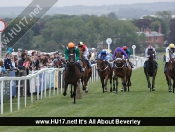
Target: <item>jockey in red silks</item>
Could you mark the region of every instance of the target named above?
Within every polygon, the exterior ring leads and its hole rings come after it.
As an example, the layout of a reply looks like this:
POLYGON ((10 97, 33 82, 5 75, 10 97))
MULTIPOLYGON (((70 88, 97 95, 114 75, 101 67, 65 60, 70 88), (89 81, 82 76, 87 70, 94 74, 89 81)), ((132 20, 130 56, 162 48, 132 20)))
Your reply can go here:
MULTIPOLYGON (((122 55, 124 55, 124 59, 127 60, 128 59, 128 55, 126 53, 121 47, 117 47, 114 52, 113 55, 113 61, 114 59, 113 68, 115 65, 116 53, 119 52, 121 52, 122 55)), ((127 62, 126 65, 127 67, 127 62)), ((126 62, 126 61, 125 60, 125 62, 126 62)))
POLYGON ((82 51, 83 53, 84 60, 86 61, 86 62, 89 68, 91 68, 91 63, 88 58, 89 54, 88 48, 87 48, 86 44, 82 43, 84 42, 80 42, 78 43, 78 47, 81 53, 82 51))

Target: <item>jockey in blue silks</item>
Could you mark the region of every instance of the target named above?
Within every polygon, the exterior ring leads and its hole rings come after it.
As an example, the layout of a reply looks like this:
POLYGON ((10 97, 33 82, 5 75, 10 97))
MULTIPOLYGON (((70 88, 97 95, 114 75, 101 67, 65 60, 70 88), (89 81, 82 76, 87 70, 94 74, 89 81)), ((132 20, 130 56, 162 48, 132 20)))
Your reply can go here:
POLYGON ((121 52, 122 55, 124 55, 125 63, 126 67, 127 65, 126 60, 128 59, 128 55, 126 53, 121 47, 117 47, 114 52, 113 55, 113 61, 114 59, 113 68, 115 64, 116 54, 117 52, 121 52))
POLYGON ((108 65, 111 70, 111 66, 109 62, 110 55, 109 54, 106 50, 102 50, 98 56, 98 59, 102 59, 105 60, 105 61, 107 65, 107 67, 108 65))

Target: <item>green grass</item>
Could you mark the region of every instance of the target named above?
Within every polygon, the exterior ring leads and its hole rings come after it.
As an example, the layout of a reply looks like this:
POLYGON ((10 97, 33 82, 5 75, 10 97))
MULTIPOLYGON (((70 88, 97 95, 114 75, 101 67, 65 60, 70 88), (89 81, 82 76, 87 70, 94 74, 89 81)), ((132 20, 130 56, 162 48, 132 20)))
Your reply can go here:
MULTIPOLYGON (((17 105, 15 99, 13 100, 14 104, 13 114, 9 112, 9 102, 5 103, 5 113, 0 117, 102 117, 163 117, 175 117, 175 93, 169 93, 165 78, 163 71, 163 62, 159 62, 159 67, 156 79, 156 91, 150 92, 147 86, 146 78, 143 71, 143 68, 140 68, 134 71, 132 75, 132 85, 130 88, 130 92, 119 92, 117 95, 113 92, 102 93, 102 90, 100 82, 94 83, 89 85, 89 94, 83 94, 83 98, 77 100, 77 104, 73 104, 73 98, 71 100, 69 90, 67 96, 59 95, 52 96, 42 100, 36 101, 35 99, 33 104, 30 104, 30 97, 28 100, 27 108, 21 107, 21 110, 17 111, 17 105)), ((33 132, 37 131, 48 132, 56 132, 60 131, 67 132, 73 131, 80 132, 110 132, 114 131, 125 132, 131 131, 136 132, 171 132, 175 131, 174 127, 117 127, 83 127, 72 127, 68 126, 64 127, 48 127, 44 126, 40 127, 21 127, 17 126, 15 127, 0 127, 0 132, 17 132, 21 131, 24 132, 33 132)), ((120 82, 120 89, 121 87, 121 80, 120 82)))

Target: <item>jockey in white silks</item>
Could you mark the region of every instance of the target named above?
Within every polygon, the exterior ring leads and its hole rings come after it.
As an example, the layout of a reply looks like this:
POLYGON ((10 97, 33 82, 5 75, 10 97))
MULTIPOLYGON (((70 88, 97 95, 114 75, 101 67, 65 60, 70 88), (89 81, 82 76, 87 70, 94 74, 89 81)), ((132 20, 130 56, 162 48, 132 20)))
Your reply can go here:
MULTIPOLYGON (((154 60, 156 57, 156 52, 155 48, 151 45, 150 45, 146 48, 145 53, 145 57, 148 58, 149 58, 150 54, 149 56, 149 51, 152 51, 154 54, 154 60)), ((144 69, 146 67, 147 63, 147 61, 145 61, 144 65, 144 69)), ((155 62, 155 66, 158 67, 158 65, 156 61, 153 62, 155 62)))

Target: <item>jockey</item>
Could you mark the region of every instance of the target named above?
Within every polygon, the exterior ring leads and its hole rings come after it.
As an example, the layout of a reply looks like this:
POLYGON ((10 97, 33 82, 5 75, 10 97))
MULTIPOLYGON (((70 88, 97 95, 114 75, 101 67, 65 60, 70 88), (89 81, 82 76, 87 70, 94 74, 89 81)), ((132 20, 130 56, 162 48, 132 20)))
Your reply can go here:
POLYGON ((83 52, 83 56, 85 61, 86 61, 89 68, 91 68, 91 63, 88 59, 89 53, 87 46, 84 44, 82 43, 84 42, 79 42, 78 45, 79 50, 83 52))
MULTIPOLYGON (((114 52, 112 57, 114 61, 113 66, 114 68, 115 64, 116 54, 117 52, 121 52, 122 54, 123 56, 124 54, 124 59, 127 60, 128 56, 124 50, 120 47, 117 47, 114 52)), ((126 60, 125 62, 126 66, 127 66, 126 60)))
POLYGON ((166 61, 164 69, 164 73, 165 71, 166 73, 167 65, 171 57, 174 58, 175 56, 173 53, 175 53, 175 45, 172 43, 170 44, 169 45, 166 49, 166 55, 165 53, 166 60, 164 61, 166 61))
POLYGON ((98 59, 104 59, 107 65, 107 67, 108 65, 110 69, 112 69, 110 64, 109 61, 109 57, 110 57, 108 52, 106 50, 102 50, 98 56, 98 59))
MULTIPOLYGON (((81 71, 82 72, 86 71, 85 70, 82 66, 79 59, 80 58, 80 54, 79 50, 75 45, 74 43, 70 42, 66 48, 65 51, 65 58, 68 62, 69 58, 69 52, 70 50, 74 50, 75 54, 76 54, 76 58, 75 59, 77 63, 79 68, 81 71)), ((65 71, 67 67, 67 63, 65 66, 65 71)))
MULTIPOLYGON (((122 47, 122 48, 126 53, 128 56, 128 60, 130 58, 131 52, 129 48, 125 46, 122 47)), ((131 68, 134 68, 134 64, 133 63, 129 61, 131 68)))
MULTIPOLYGON (((156 52, 155 48, 151 45, 150 45, 146 48, 145 53, 145 57, 148 58, 149 58, 150 55, 149 54, 150 51, 153 51, 154 55, 154 59, 156 58, 156 52)), ((154 60, 155 64, 156 67, 158 67, 158 65, 156 61, 154 60)), ((146 67, 147 61, 146 62, 145 60, 144 67, 146 67)))

